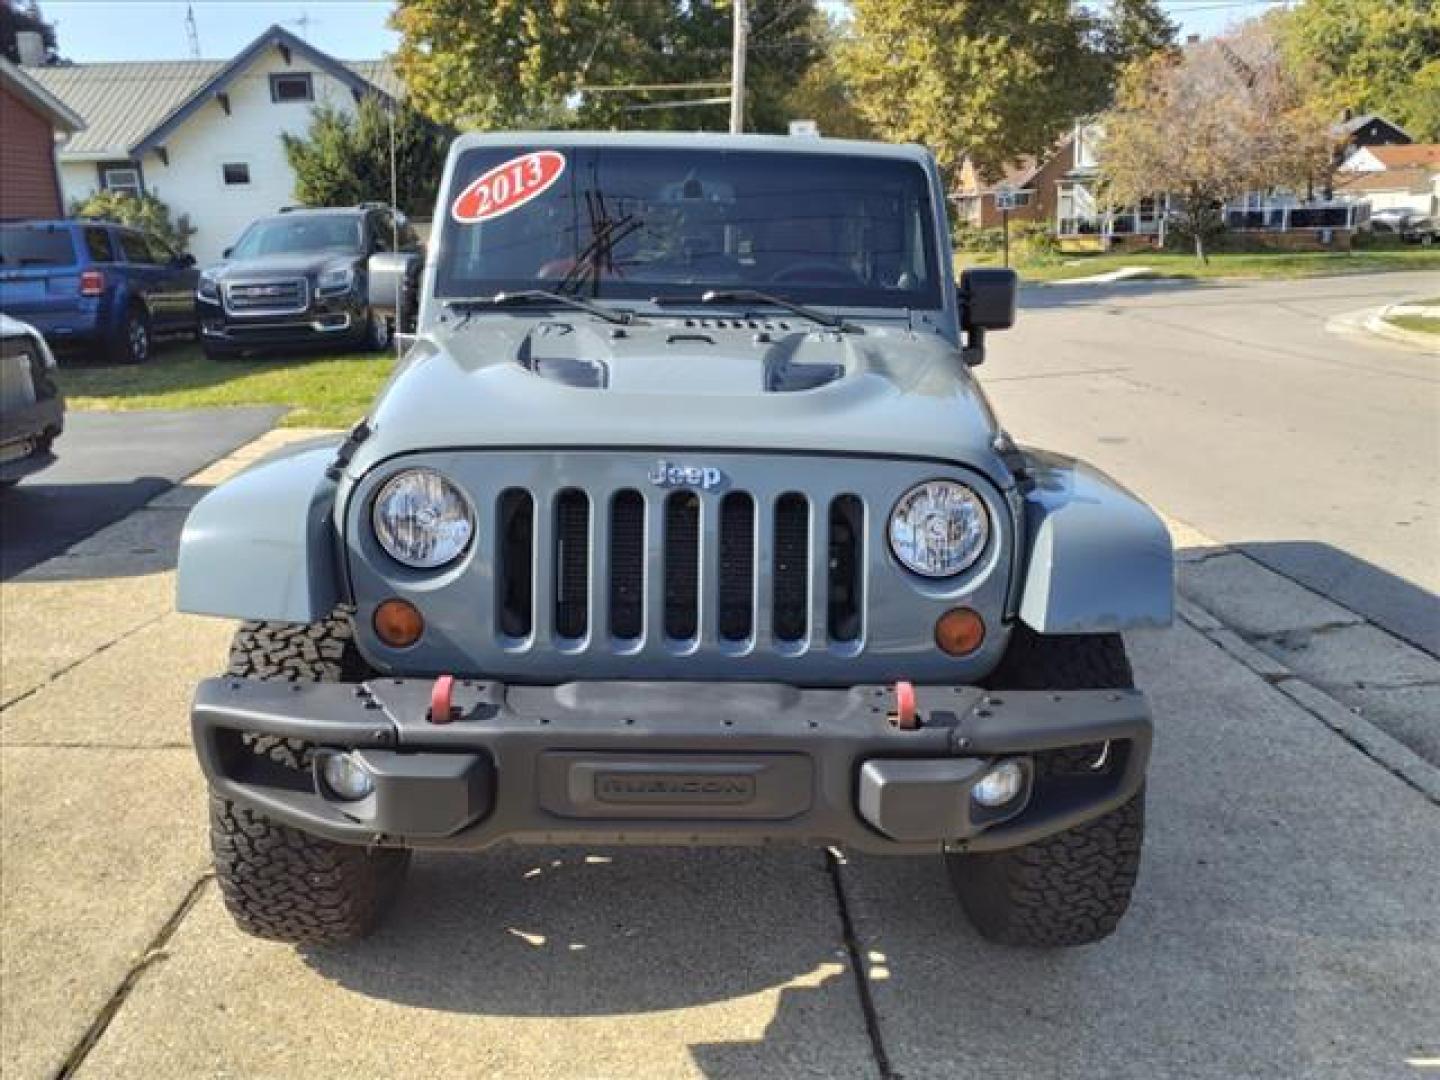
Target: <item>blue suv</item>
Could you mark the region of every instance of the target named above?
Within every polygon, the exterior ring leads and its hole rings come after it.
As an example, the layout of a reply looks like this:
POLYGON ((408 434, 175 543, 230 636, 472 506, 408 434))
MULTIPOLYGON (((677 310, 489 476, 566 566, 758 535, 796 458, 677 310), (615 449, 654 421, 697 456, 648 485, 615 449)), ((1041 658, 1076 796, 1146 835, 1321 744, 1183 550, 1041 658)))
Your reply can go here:
POLYGON ((155 334, 196 333, 195 293, 198 277, 193 256, 177 253, 156 236, 113 223, 79 220, 0 222, 0 311, 37 327, 54 349, 98 352, 111 362, 138 364, 150 358, 155 334))

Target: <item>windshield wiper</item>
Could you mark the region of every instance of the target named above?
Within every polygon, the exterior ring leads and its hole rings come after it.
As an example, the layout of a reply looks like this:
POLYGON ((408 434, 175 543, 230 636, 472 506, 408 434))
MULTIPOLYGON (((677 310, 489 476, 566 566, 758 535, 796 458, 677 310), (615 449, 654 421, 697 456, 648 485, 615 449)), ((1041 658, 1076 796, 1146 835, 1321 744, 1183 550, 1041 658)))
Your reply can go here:
POLYGON ((611 323, 629 326, 635 319, 634 312, 626 310, 614 310, 578 297, 542 289, 528 289, 512 292, 499 292, 490 297, 450 300, 447 305, 454 310, 467 313, 482 309, 511 305, 540 304, 561 305, 585 311, 611 323))
POLYGON ((760 303, 783 308, 798 316, 803 317, 830 328, 843 331, 853 329, 843 318, 807 306, 777 295, 757 290, 742 289, 738 290, 709 290, 697 297, 653 297, 652 302, 660 306, 668 305, 730 303, 760 303))

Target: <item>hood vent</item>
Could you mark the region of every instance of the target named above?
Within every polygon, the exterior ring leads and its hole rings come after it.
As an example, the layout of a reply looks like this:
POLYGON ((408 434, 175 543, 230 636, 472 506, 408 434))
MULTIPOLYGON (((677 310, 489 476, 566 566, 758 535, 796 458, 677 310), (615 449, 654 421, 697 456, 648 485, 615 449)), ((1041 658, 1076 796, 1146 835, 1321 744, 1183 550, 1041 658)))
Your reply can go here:
POLYGON ((777 393, 799 392, 816 389, 843 378, 845 374, 845 365, 838 363, 802 363, 789 360, 770 365, 767 371, 766 382, 767 391, 777 393))

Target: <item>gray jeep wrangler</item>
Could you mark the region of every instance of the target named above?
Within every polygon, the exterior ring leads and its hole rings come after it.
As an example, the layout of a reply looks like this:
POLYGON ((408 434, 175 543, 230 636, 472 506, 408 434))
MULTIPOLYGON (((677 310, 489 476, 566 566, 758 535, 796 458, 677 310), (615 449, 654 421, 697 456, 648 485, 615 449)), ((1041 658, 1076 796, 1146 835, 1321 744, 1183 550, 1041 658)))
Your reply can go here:
MULTIPOLYGON (((349 437, 297 446, 254 467, 202 499, 185 526, 178 571, 181 610, 241 619, 227 675, 199 685, 191 720, 209 788, 215 870, 232 915, 250 933, 299 943, 344 940, 370 931, 395 893, 412 851, 526 844, 803 844, 944 857, 963 908, 986 938, 1029 946, 1073 946, 1109 935, 1126 909, 1139 866, 1151 724, 1118 632, 1171 619, 1173 555, 1163 523, 1131 494, 1081 462, 1015 446, 970 372, 984 357, 985 334, 1012 324, 1016 281, 1008 271, 969 271, 954 286, 943 188, 933 159, 920 148, 762 136, 565 134, 465 135, 448 157, 421 293, 418 331, 393 379, 349 437)), ((371 304, 393 304, 410 255, 372 257, 371 304)))

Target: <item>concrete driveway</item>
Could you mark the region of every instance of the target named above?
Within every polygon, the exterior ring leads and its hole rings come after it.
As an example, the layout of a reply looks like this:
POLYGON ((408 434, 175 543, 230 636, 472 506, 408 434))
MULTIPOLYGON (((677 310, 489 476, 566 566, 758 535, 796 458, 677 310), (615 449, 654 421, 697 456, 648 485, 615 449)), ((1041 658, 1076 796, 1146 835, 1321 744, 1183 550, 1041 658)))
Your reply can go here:
MULTIPOLYGON (((1390 665, 1393 645, 1415 648, 1178 517, 1173 526, 1184 549, 1184 618, 1171 630, 1131 637, 1129 647, 1158 719, 1145 866, 1132 913, 1111 941, 1060 955, 988 947, 965 926, 935 859, 852 859, 818 852, 518 849, 479 858, 421 856, 393 921, 373 939, 347 949, 299 951, 242 937, 224 916, 204 852, 203 786, 188 746, 185 705, 194 680, 221 667, 230 627, 171 611, 173 537, 194 494, 281 438, 272 436, 0 590, 0 861, 0 1070, 8 1077, 502 1076, 509 1077, 1420 1076, 1440 1069, 1440 771, 1417 750, 1345 706, 1274 644, 1339 626, 1387 638, 1352 652, 1360 665, 1390 665)), ((1018 435, 1050 414, 1027 390, 1002 390, 1004 376, 1042 374, 1048 359, 1008 354, 985 373, 1018 435)), ((1148 449, 1106 464, 1173 514, 1202 462, 1177 465, 1169 481, 1145 459, 1148 449)), ((1054 370, 1050 380, 1071 388, 1060 426, 1079 443, 1091 421, 1086 380, 1054 370)), ((1094 310, 1063 307, 1024 316, 1075 320, 1088 333, 1094 310)), ((1101 434, 1151 428, 1156 419, 1138 416, 1101 434)))

